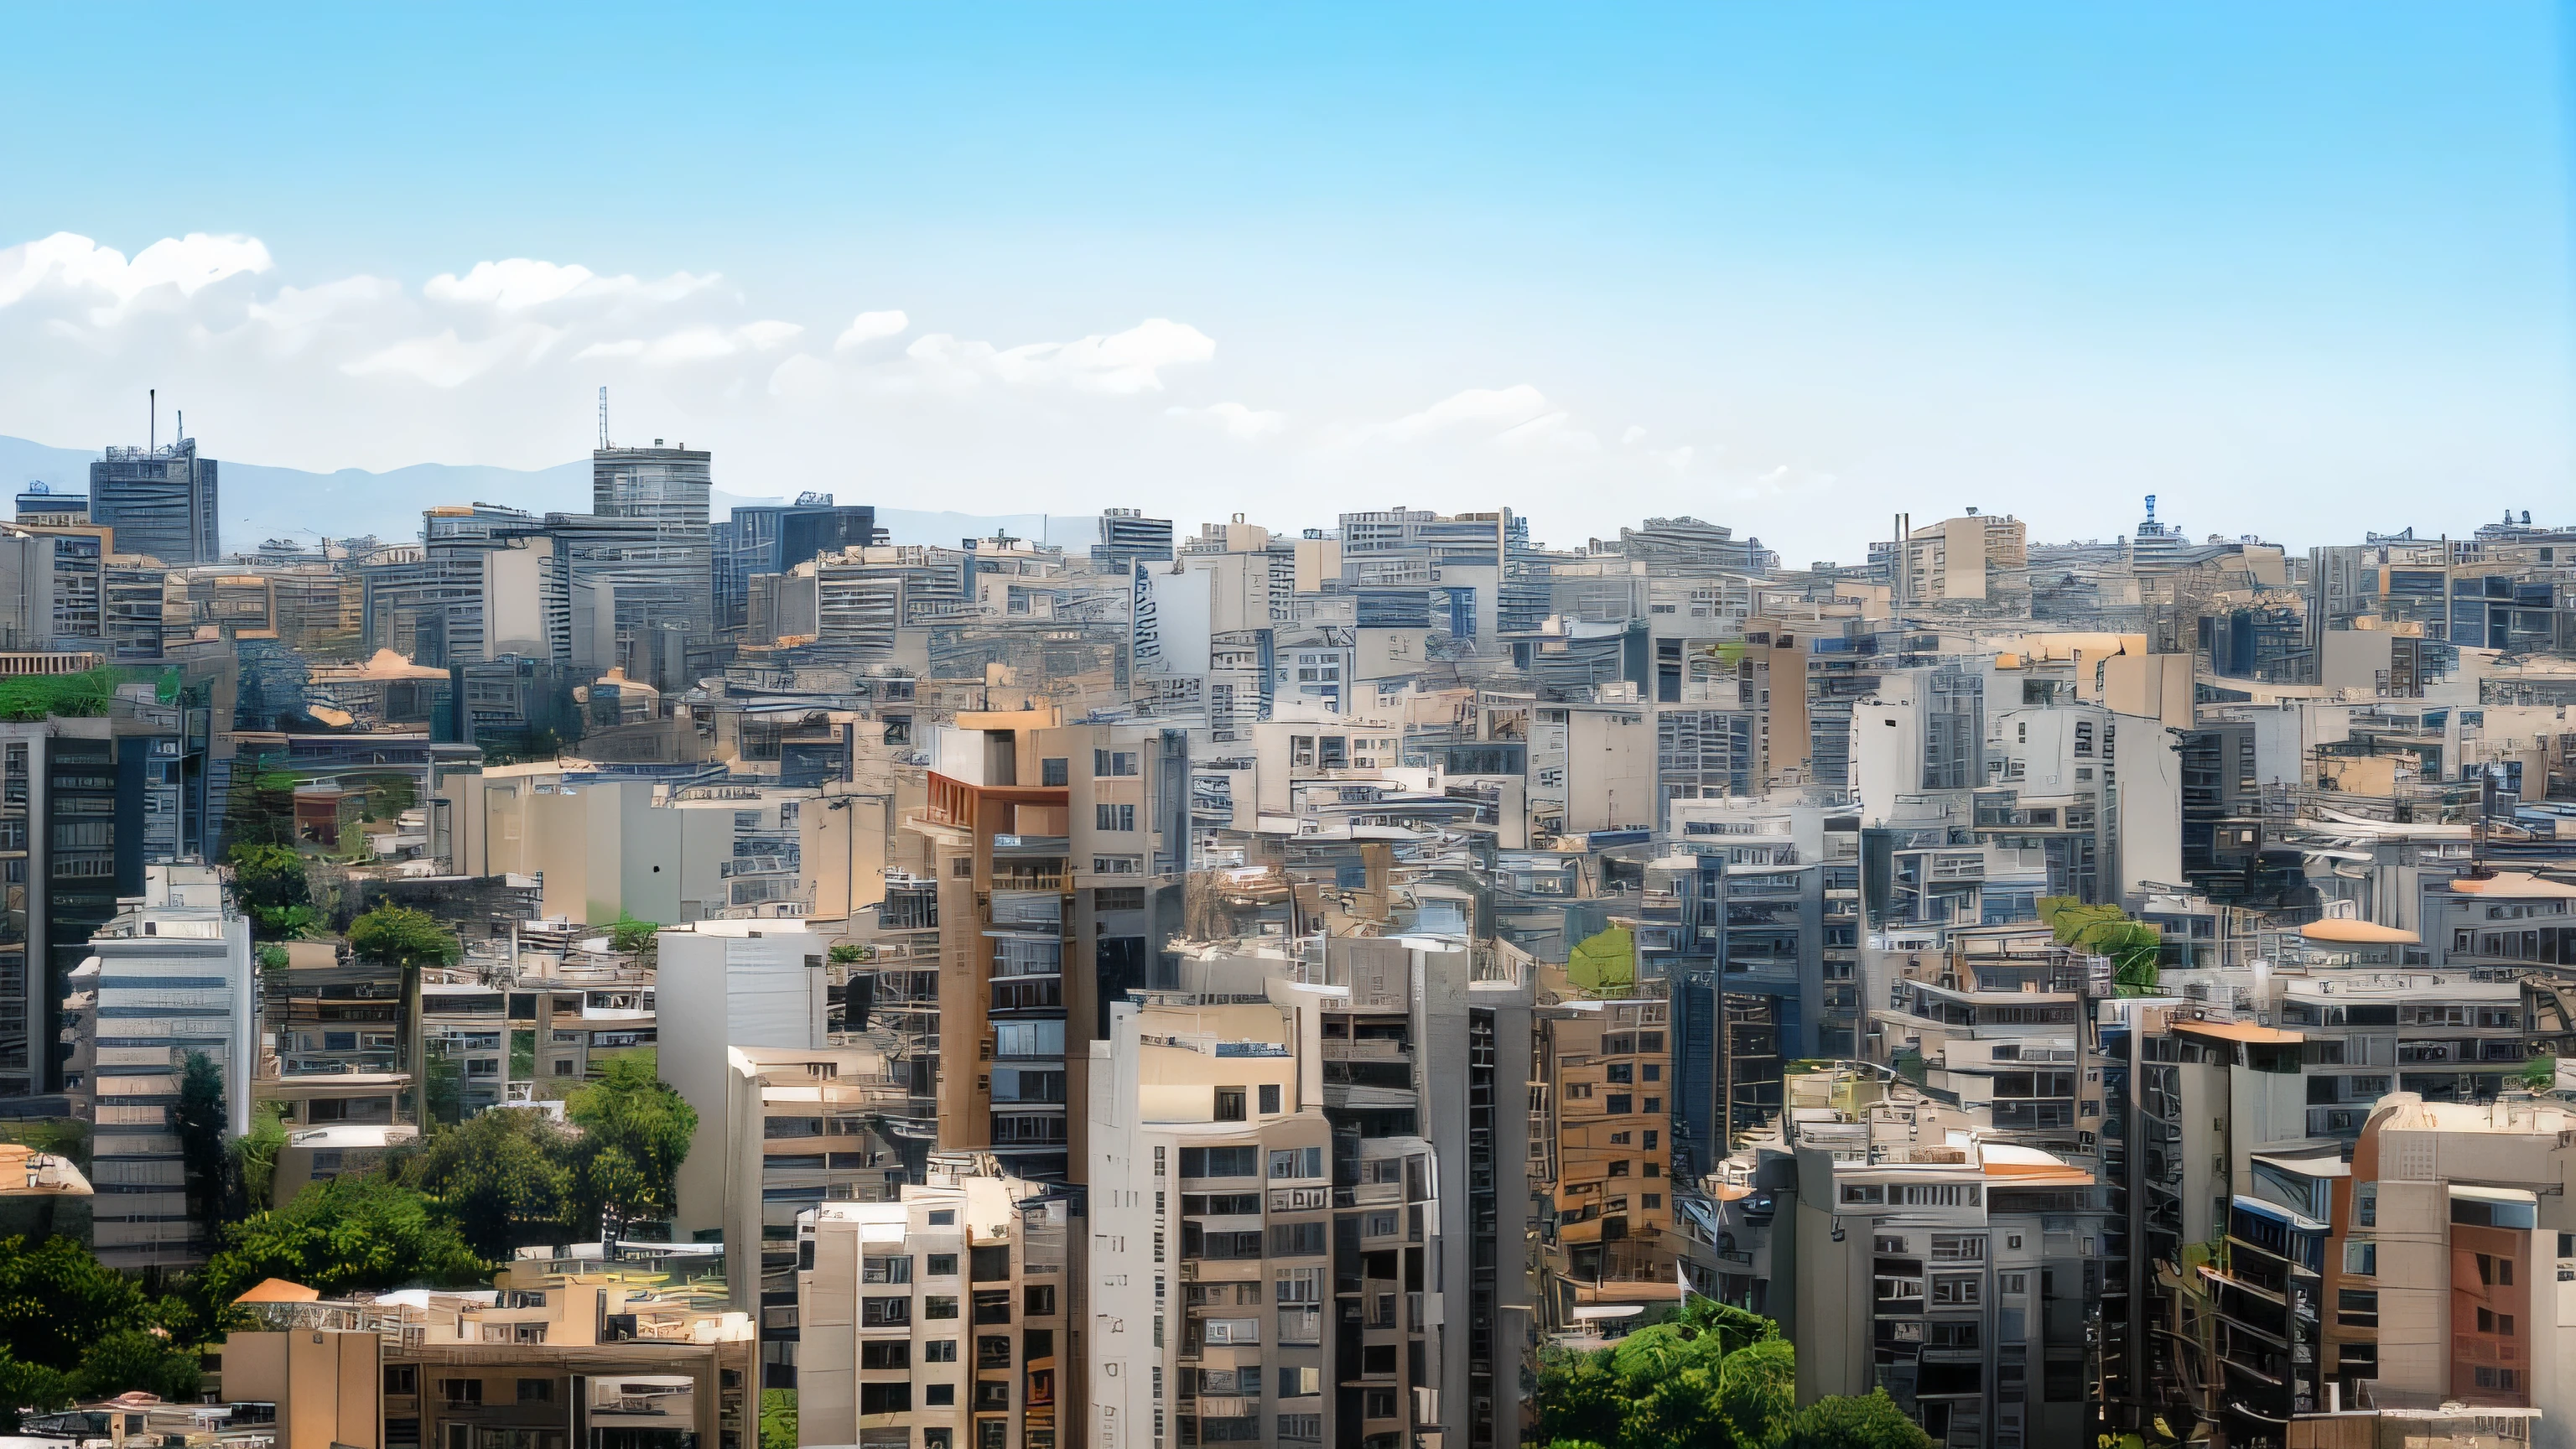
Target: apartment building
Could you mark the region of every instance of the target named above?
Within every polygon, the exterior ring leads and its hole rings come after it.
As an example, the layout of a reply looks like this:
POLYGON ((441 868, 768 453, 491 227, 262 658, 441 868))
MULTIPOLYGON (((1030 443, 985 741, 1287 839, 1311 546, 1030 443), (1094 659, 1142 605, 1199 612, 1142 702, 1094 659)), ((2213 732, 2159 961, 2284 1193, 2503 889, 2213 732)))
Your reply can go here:
POLYGON ((795 1278, 800 1340, 796 1372, 799 1444, 916 1449, 1048 1449, 1077 1437, 1096 1446, 1139 1444, 1112 1400, 1086 1390, 1085 1373, 1104 1362, 1082 1345, 1123 1331, 1118 1319, 1087 1311, 1086 1228, 1080 1197, 1064 1188, 999 1175, 990 1156, 957 1154, 940 1157, 925 1183, 905 1185, 897 1198, 874 1202, 829 1202, 803 1210, 796 1221, 795 1278), (1092 1417, 1088 1425, 1067 1422, 1077 1412, 1092 1417))
POLYGON ((2103 1225, 2095 1176, 2043 1151, 1995 1140, 1978 1117, 1867 1068, 1833 1067, 1791 1076, 1788 1116, 1747 1155, 1793 1157, 1794 1182, 1769 1173, 1772 1222, 1746 1231, 1771 1233, 1769 1305, 1795 1325, 1799 1400, 1884 1389, 1941 1444, 2004 1446, 2068 1443, 2089 1430, 2094 1370, 2090 1345, 2099 1298, 2103 1225), (1778 1214, 1794 1212, 1795 1253, 1780 1252, 1778 1214))
POLYGON ((90 957, 71 973, 63 1012, 70 1053, 64 1073, 73 1115, 90 1124, 94 1249, 102 1262, 117 1268, 179 1268, 202 1262, 211 1247, 189 1205, 184 1155, 174 1115, 191 1058, 202 1056, 220 1076, 225 1132, 238 1136, 250 1127, 258 1016, 248 921, 231 908, 219 873, 203 864, 146 866, 143 895, 119 901, 118 913, 90 935, 90 957))
POLYGON ((326 1300, 296 1285, 265 1285, 241 1305, 264 1326, 227 1335, 220 1356, 220 1393, 277 1404, 280 1444, 341 1444, 389 1449, 747 1449, 757 1432, 752 1323, 699 1283, 673 1284, 652 1266, 522 1257, 497 1272, 492 1289, 457 1292, 411 1289, 356 1301, 326 1300))
POLYGON ((2576 1441, 2576 1379, 2568 1334, 2576 1293, 2576 1221, 2565 1210, 2575 1118, 2562 1101, 2511 1094, 2483 1103, 2428 1101, 2402 1090, 2378 1102, 2352 1151, 2348 1207, 2335 1223, 2333 1305, 2336 1323, 2369 1329, 2366 1354, 2343 1344, 2336 1371, 2355 1395, 2384 1410, 2425 1410, 2457 1405, 2485 1419, 2496 1438, 2556 1446, 2576 1441))
MULTIPOLYGON (((698 1131, 676 1177, 676 1237, 735 1231, 730 1203, 742 1168, 732 1139, 737 1050, 778 1049, 826 1061, 826 944, 797 920, 707 920, 662 930, 655 935, 657 1064, 660 1077, 687 1101, 698 1115, 698 1131)), ((751 1273, 748 1262, 736 1268, 737 1276, 751 1273)))
POLYGON ((831 1201, 886 1202, 897 1200, 908 1176, 903 1156, 878 1128, 884 1112, 906 1096, 880 1052, 860 1047, 770 1048, 728 1047, 723 1141, 731 1159, 725 1166, 724 1241, 730 1250, 729 1281, 733 1306, 758 1315, 764 1387, 794 1388, 799 1338, 795 1273, 799 1214, 831 1201))
POLYGON ((1675 1183, 1671 1170, 1678 1081, 1668 999, 1582 1001, 1534 1011, 1536 1082, 1530 1132, 1544 1151, 1537 1177, 1549 1194, 1551 1211, 1541 1235, 1550 1281, 1547 1328, 1558 1333, 1621 1311, 1636 1313, 1676 1299, 1675 1183))

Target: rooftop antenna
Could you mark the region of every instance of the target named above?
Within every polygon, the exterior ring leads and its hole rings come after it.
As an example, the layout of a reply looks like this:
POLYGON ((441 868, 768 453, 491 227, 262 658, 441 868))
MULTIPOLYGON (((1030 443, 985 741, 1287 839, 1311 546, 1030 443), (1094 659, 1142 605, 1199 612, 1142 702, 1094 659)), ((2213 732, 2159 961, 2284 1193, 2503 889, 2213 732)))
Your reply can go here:
POLYGON ((150 417, 147 436, 147 452, 157 451, 157 389, 148 389, 147 394, 150 417))
POLYGON ((598 445, 601 450, 609 449, 608 402, 608 388, 603 384, 598 391, 598 445))

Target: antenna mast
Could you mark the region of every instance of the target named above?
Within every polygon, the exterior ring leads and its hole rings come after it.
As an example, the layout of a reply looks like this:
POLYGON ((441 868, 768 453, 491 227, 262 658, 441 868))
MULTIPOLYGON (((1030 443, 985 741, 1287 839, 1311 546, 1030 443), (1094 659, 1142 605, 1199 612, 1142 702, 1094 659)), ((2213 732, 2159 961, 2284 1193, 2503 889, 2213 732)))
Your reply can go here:
POLYGON ((149 420, 147 439, 147 455, 157 450, 157 389, 147 389, 149 420))
POLYGON ((604 385, 598 389, 598 447, 603 450, 609 449, 608 398, 608 388, 604 385))

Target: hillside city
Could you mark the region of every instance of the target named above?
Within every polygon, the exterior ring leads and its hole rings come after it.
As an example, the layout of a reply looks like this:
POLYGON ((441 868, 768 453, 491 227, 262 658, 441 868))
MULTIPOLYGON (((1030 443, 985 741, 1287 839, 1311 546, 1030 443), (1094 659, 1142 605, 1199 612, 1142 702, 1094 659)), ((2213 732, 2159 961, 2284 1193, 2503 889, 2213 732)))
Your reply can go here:
POLYGON ((2576 1446, 2576 1057, 2576 530, 2524 512, 2448 537, 2325 517, 2295 546, 2142 519, 2122 537, 2053 543, 1976 506, 1852 523, 1849 562, 1791 561, 1720 522, 1675 516, 1552 547, 1511 506, 1185 522, 1112 507, 1014 535, 894 543, 871 505, 820 493, 713 514, 710 451, 609 441, 604 412, 587 513, 459 499, 406 539, 222 537, 218 462, 187 437, 105 449, 83 493, 31 484, 0 547, 0 1426, 22 1435, 285 1449, 1512 1449, 1516 1446, 2576 1446))

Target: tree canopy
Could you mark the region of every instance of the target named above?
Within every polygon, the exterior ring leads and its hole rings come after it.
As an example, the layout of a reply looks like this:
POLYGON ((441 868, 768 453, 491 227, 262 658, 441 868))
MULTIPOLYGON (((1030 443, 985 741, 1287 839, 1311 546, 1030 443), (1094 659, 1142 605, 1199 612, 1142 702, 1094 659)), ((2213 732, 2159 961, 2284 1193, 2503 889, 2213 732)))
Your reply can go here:
POLYGON ((2085 905, 2070 896, 2042 897, 2037 904, 2038 917, 2050 927, 2056 942, 2111 959, 2115 984, 2122 995, 2145 995, 2158 988, 2161 933, 2156 926, 2129 918, 2117 905, 2085 905))
POLYGON ((320 914, 314 909, 304 856, 289 844, 237 841, 227 850, 235 899, 252 921, 256 934, 267 940, 296 939, 311 933, 320 925, 320 914))
POLYGON ((83 1400, 101 1399, 136 1390, 152 1393, 167 1401, 185 1403, 196 1399, 202 1371, 198 1354, 148 1330, 127 1328, 107 1335, 89 1347, 67 1381, 71 1396, 83 1400))
POLYGON ((327 1297, 425 1282, 435 1286, 459 1286, 481 1280, 485 1265, 454 1226, 437 1214, 424 1194, 380 1176, 340 1177, 310 1186, 287 1203, 235 1224, 200 1275, 212 1300, 224 1304, 266 1278, 275 1277, 310 1286, 327 1297))
POLYGON ((349 939, 353 952, 360 958, 398 966, 407 971, 451 964, 460 958, 463 950, 453 932, 428 913, 407 907, 384 903, 357 917, 350 926, 349 939))
POLYGON ((676 1175, 697 1130, 698 1114, 676 1091, 657 1077, 657 1056, 648 1050, 609 1058, 599 1079, 574 1091, 567 1099, 567 1116, 583 1130, 576 1146, 575 1215, 585 1226, 614 1228, 626 1222, 669 1215, 675 1208, 676 1175))
POLYGON ((73 1236, 57 1235, 32 1241, 22 1237, 0 1238, 0 1337, 15 1361, 66 1373, 77 1367, 87 1347, 122 1329, 145 1325, 156 1311, 135 1281, 103 1265, 73 1236))
POLYGON ((222 1070, 205 1051, 192 1051, 187 1055, 181 1076, 177 1103, 170 1108, 171 1124, 179 1140, 190 1198, 200 1221, 211 1228, 221 1223, 234 1198, 230 1156, 227 1149, 227 1106, 222 1070))
POLYGON ((1869 1398, 1826 1398, 1804 1410, 1795 1409, 1795 1352, 1770 1319, 1711 1300, 1692 1297, 1668 1320, 1636 1330, 1608 1348, 1587 1352, 1550 1349, 1542 1355, 1537 1391, 1538 1439, 1554 1449, 1663 1449, 1680 1444, 1700 1449, 1929 1449, 1930 1439, 1880 1392, 1869 1398))
POLYGON ((410 1178, 440 1203, 468 1245, 485 1259, 499 1260, 526 1243, 567 1241, 576 1174, 572 1139, 537 1110, 497 1106, 435 1133, 409 1167, 410 1178))

